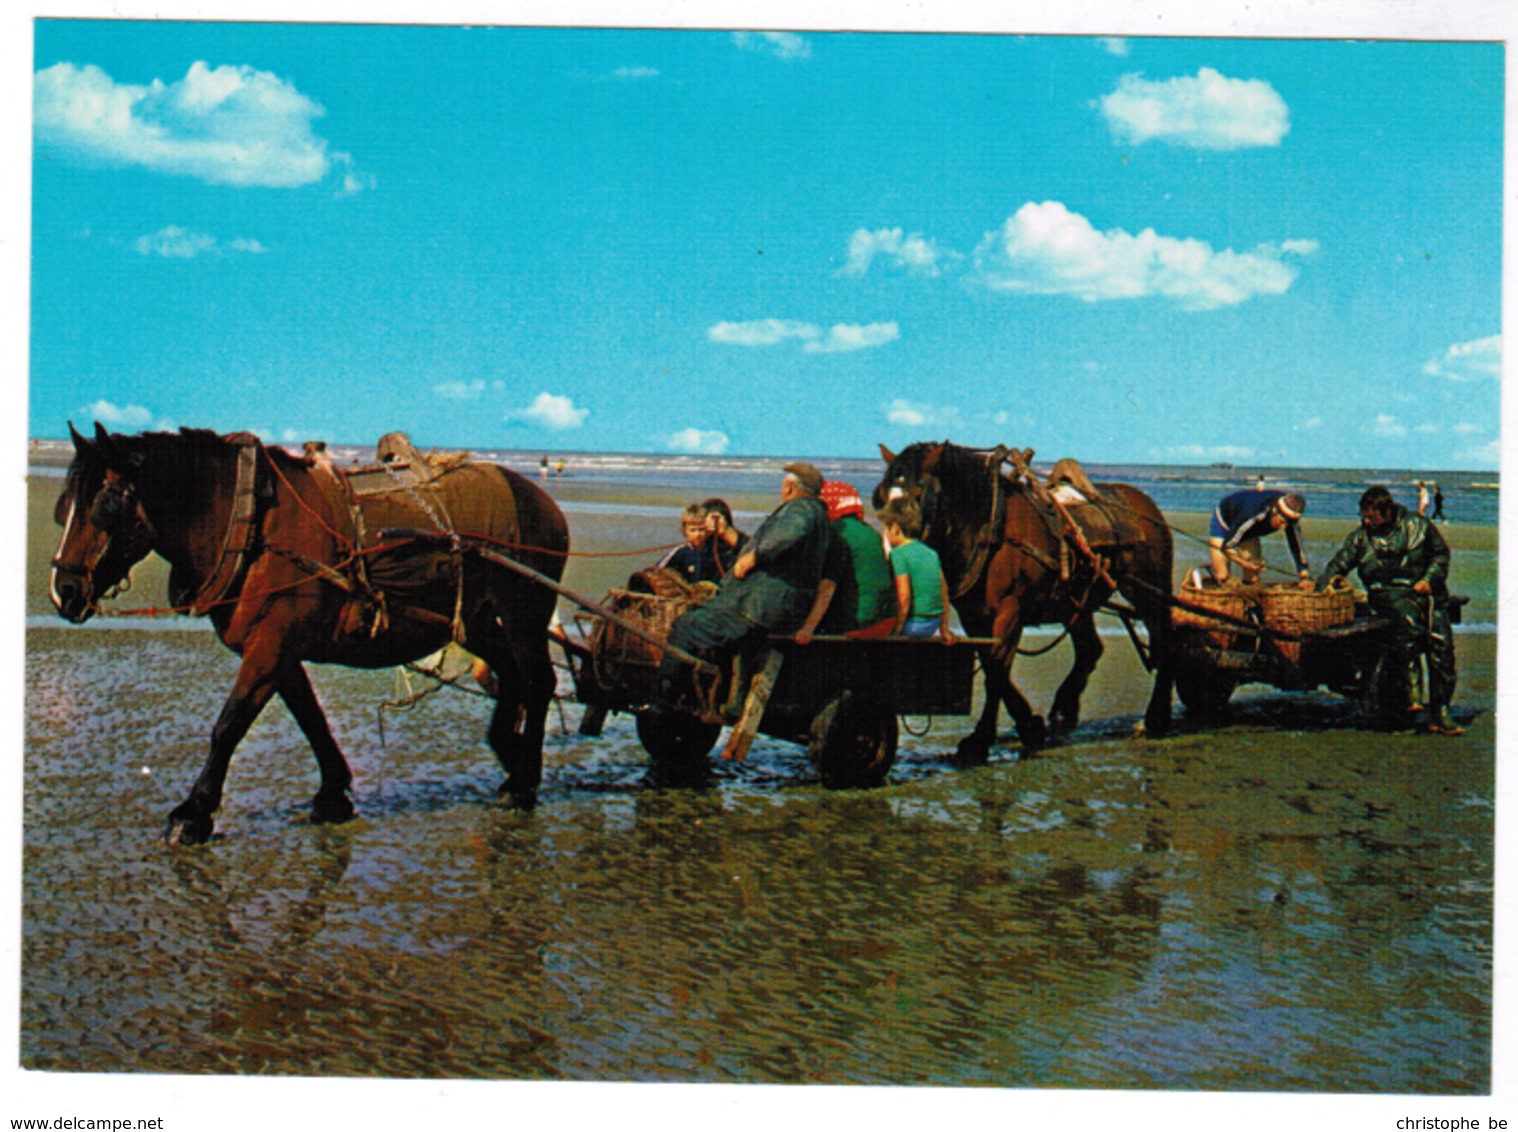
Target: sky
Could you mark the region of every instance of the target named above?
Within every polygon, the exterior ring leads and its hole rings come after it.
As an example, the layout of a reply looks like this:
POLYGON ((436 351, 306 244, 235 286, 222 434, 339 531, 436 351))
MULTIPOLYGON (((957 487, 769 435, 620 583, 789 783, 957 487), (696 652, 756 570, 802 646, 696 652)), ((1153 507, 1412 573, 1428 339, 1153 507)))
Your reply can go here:
POLYGON ((312 25, 39 19, 34 26, 30 434, 52 438, 96 420, 123 432, 186 425, 257 432, 270 440, 363 443, 402 427, 422 446, 865 457, 924 438, 1011 445, 1098 462, 1496 469, 1498 462, 1504 48, 1496 43, 1067 36, 312 25))
MULTIPOLYGON (((1510 0, 1154 0, 994 0, 799 0, 691 5, 675 0, 412 0, 56 0, 0 6, 0 144, 16 174, 0 180, 0 386, 12 399, 0 418, 11 506, 25 504, 25 436, 56 437, 96 419, 123 431, 188 425, 362 444, 400 426, 425 446, 865 457, 921 438, 1019 446, 1090 461, 1493 469, 1498 466, 1504 72, 1515 15, 1510 0), (551 19, 606 28, 695 20, 722 25, 705 31, 506 30, 551 19), (257 23, 259 19, 451 23, 459 27, 257 23), (835 34, 820 26, 934 28, 934 34, 835 34), (133 23, 150 15, 240 22, 133 23)), ((548 1115, 666 1127, 672 1112, 741 1129, 816 1123, 818 1110, 898 1128, 938 1119, 991 1128, 1054 1118, 1073 1127, 1388 1128, 1407 1115, 1512 1117, 1511 1073, 1487 1100, 1200 1094, 1127 1093, 877 1090, 658 1091, 646 1086, 555 1086, 551 1100, 458 1083, 391 1082, 382 1099, 355 1082, 321 1082, 316 1098, 377 1128, 548 1115)), ((74 1079, 17 1072, 16 1028, 0 1027, 9 1116, 109 1115, 166 1116, 172 1129, 207 1111, 229 1129, 311 1125, 312 1082, 148 1077, 74 1079)), ((0 952, 19 954, 19 840, 0 850, 0 952)), ((17 617, 0 696, 18 769, 24 683, 17 617)), ((17 595, 25 584, 20 540, 7 540, 0 569, 17 595)), ((1498 939, 1512 938, 1512 899, 1498 904, 1498 939)), ((18 1008, 14 960, 0 1000, 18 1008)), ((1518 597, 1504 552, 1503 607, 1518 597)), ((1499 1037, 1515 1015, 1499 994, 1499 1037)))

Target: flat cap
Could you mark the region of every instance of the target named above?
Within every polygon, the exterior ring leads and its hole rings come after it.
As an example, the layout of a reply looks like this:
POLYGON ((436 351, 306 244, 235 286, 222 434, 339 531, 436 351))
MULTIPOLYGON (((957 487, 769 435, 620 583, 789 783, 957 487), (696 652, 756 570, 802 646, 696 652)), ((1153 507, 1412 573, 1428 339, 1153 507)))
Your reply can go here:
POLYGON ((824 481, 822 475, 814 465, 803 461, 797 461, 786 465, 784 469, 786 473, 795 477, 809 495, 814 496, 820 495, 824 481))

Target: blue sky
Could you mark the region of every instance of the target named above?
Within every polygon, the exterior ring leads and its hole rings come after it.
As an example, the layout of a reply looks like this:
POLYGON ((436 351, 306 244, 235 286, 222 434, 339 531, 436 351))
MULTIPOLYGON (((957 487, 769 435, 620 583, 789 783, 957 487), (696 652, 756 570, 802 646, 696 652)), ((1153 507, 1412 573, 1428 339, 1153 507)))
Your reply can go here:
POLYGON ((1504 49, 1491 43, 918 34, 470 28, 40 20, 35 24, 29 432, 51 437, 95 419, 122 430, 188 425, 254 430, 271 439, 365 442, 400 426, 424 446, 862 456, 919 439, 1014 445, 1095 461, 1496 469, 1498 459, 1504 49))

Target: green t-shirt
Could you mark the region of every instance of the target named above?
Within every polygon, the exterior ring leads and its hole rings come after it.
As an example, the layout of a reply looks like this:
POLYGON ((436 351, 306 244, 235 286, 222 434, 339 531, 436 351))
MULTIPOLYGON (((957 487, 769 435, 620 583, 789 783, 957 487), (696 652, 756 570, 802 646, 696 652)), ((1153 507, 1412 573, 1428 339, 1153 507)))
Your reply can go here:
POLYGON ((912 603, 908 616, 912 620, 940 618, 944 611, 942 596, 942 575, 939 557, 935 551, 922 542, 914 540, 893 548, 890 555, 890 562, 894 576, 908 575, 911 583, 912 603))
POLYGON ((833 537, 824 576, 834 582, 837 588, 823 621, 823 630, 830 633, 844 633, 874 625, 894 615, 896 607, 893 576, 885 555, 880 534, 854 515, 847 515, 832 524, 833 537))

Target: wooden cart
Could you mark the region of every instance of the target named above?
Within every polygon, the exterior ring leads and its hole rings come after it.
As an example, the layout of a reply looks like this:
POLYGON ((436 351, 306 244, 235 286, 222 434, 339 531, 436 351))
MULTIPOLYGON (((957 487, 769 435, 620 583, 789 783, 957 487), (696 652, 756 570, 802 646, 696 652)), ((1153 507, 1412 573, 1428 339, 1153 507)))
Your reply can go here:
POLYGON ((579 635, 562 640, 579 701, 586 706, 581 733, 598 734, 607 713, 616 711, 634 714, 639 738, 652 759, 656 778, 670 782, 686 781, 703 774, 723 727, 732 727, 722 756, 742 760, 757 734, 804 744, 824 786, 868 788, 884 781, 894 760, 901 715, 966 715, 970 712, 976 643, 898 638, 867 640, 822 635, 803 646, 788 637, 774 637, 735 659, 727 669, 695 666, 690 692, 674 704, 660 698, 657 673, 669 624, 688 603, 672 596, 614 591, 600 604, 608 616, 588 611, 576 617, 579 635))
MULTIPOLYGON (((1404 723, 1406 714, 1392 666, 1392 622, 1372 614, 1363 600, 1354 604, 1351 620, 1321 628, 1273 629, 1257 616, 1232 616, 1220 609, 1202 610, 1184 592, 1173 613, 1172 654, 1177 692, 1187 710, 1207 719, 1220 716, 1233 692, 1242 684, 1262 683, 1293 692, 1323 688, 1357 700, 1367 726, 1383 728, 1404 723)), ((1453 595, 1449 600, 1450 621, 1457 622, 1467 598, 1453 595)))

